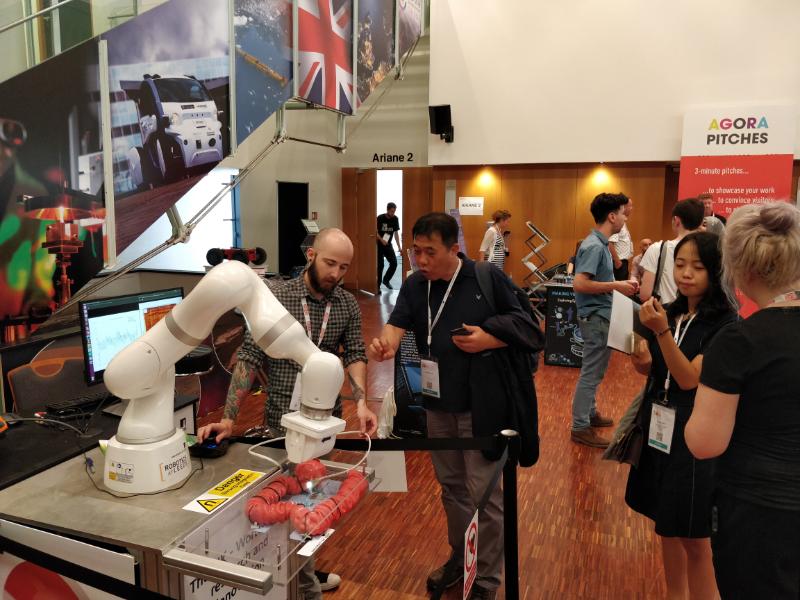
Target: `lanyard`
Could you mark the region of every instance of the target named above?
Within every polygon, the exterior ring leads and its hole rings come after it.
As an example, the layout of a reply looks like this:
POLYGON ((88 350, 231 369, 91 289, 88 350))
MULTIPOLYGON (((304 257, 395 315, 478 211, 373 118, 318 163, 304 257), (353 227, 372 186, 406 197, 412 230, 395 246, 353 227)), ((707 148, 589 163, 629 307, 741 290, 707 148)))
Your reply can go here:
MULTIPOLYGON (((331 310, 332 302, 328 300, 324 313, 319 335, 319 339, 316 345, 320 347, 326 331, 331 310)), ((304 296, 301 300, 303 310, 306 329, 308 337, 313 341, 311 323, 310 312, 306 298, 304 296)))
MULTIPOLYGON (((683 322, 683 315, 679 316, 676 326, 674 337, 676 344, 679 349, 688 329, 697 314, 695 311, 686 323, 685 328, 681 332, 681 326, 683 322)), ((665 394, 669 390, 670 378, 670 373, 668 369, 664 385, 665 394)))
POLYGON ((427 296, 428 318, 428 328, 427 343, 429 354, 432 340, 432 333, 433 329, 437 324, 450 293, 460 271, 463 261, 459 258, 459 264, 453 276, 450 281, 444 296, 434 319, 431 320, 430 296, 431 284, 430 280, 428 281, 427 296))
POLYGON ((768 306, 771 306, 777 303, 783 302, 800 300, 800 291, 792 291, 779 295, 772 299, 772 300, 768 306))

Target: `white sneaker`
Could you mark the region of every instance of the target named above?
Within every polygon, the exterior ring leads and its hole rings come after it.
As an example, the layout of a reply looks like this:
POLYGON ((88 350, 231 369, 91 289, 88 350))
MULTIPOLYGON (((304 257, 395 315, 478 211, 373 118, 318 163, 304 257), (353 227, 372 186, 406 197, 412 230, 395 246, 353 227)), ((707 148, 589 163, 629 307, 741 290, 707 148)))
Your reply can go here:
POLYGON ((319 571, 315 571, 315 574, 320 582, 320 588, 322 592, 331 591, 337 588, 341 583, 341 578, 338 574, 319 571))

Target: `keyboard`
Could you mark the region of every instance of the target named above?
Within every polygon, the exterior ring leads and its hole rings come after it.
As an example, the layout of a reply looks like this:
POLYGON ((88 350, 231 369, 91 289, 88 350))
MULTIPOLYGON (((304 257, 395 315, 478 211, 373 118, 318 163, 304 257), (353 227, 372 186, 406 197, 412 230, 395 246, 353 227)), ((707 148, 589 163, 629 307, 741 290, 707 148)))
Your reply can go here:
POLYGON ((106 405, 111 404, 119 400, 106 391, 84 395, 64 400, 57 401, 46 404, 46 409, 49 414, 59 417, 89 413, 93 411, 102 403, 106 405))

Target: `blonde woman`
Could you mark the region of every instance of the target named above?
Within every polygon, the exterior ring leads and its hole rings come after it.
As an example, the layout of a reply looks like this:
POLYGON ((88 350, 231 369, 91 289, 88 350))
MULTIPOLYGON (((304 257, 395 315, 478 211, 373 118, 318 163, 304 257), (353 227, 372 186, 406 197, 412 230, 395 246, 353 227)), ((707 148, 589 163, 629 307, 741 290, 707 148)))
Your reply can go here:
POLYGON ((729 326, 718 334, 705 353, 694 409, 685 431, 686 444, 697 459, 720 456, 716 464, 714 499, 711 512, 713 563, 722 599, 798 599, 800 595, 800 354, 797 343, 800 328, 800 211, 786 203, 773 203, 740 207, 729 218, 723 245, 724 280, 756 303, 760 310, 745 320, 729 326))

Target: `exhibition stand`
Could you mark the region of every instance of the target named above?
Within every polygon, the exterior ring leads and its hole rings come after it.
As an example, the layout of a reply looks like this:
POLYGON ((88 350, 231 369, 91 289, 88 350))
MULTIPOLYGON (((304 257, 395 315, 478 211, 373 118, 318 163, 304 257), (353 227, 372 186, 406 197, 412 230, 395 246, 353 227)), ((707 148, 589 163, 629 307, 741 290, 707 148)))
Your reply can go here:
MULTIPOLYGON (((122 597, 131 597, 131 585, 172 598, 225 597, 219 590, 229 585, 238 597, 295 598, 295 575, 320 544, 308 551, 308 536, 296 535, 289 523, 274 524, 266 530, 252 528, 243 506, 261 487, 281 474, 277 468, 250 454, 246 444, 232 444, 225 457, 193 461, 193 475, 182 487, 158 494, 117 497, 103 489, 102 474, 94 466, 104 463, 99 447, 0 491, 0 546, 42 558, 49 556, 69 562, 72 566, 46 560, 41 565, 122 597), (85 557, 97 554, 111 556, 117 568, 100 569, 98 559, 86 565, 85 557), (130 585, 118 585, 107 576, 130 585), (208 496, 213 489, 221 495, 208 496)), ((281 463, 285 461, 285 451, 270 448, 264 453, 281 463)), ((328 472, 343 471, 348 465, 325 462, 328 472)), ((364 471, 370 486, 376 485, 372 470, 364 471)))
MULTIPOLYGON (((0 549, 98 589, 121 597, 154 598, 219 598, 227 593, 242 598, 295 598, 297 593, 296 575, 332 532, 331 528, 322 536, 299 535, 288 522, 260 528, 252 525, 245 514, 245 505, 265 484, 275 481, 283 472, 250 454, 248 443, 233 443, 225 456, 193 462, 193 473, 183 486, 159 494, 116 497, 102 489, 102 477, 93 468, 104 460, 98 447, 0 491, 0 549), (241 489, 226 496, 209 496, 209 492, 225 487, 241 489)), ((491 483, 484 494, 481 505, 485 504, 494 486, 503 476, 505 545, 506 599, 519 598, 518 579, 516 473, 519 440, 515 431, 505 431, 495 438, 457 439, 373 440, 373 451, 432 450, 504 450, 491 483)), ((365 440, 337 440, 337 449, 362 451, 368 448, 365 440)), ((281 463, 286 461, 285 450, 269 447, 262 452, 281 463)), ((323 461, 335 480, 349 465, 323 461)), ((379 482, 371 468, 362 470, 372 490, 379 482)), ((435 590, 433 598, 439 598, 443 590, 435 590)), ((237 438, 252 443, 258 439, 237 438)))

